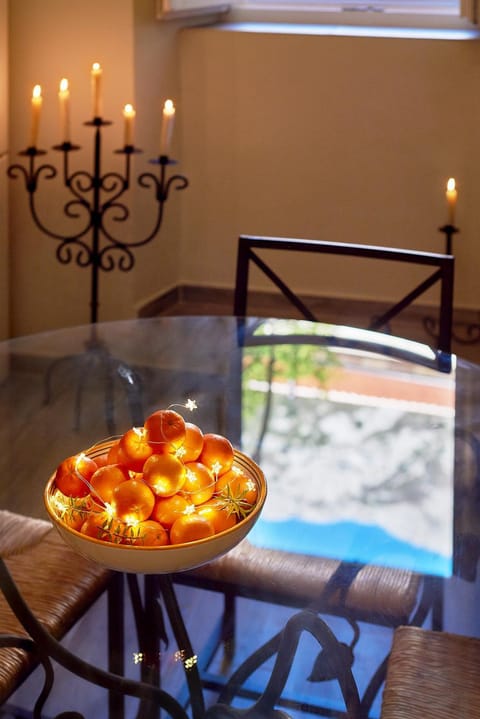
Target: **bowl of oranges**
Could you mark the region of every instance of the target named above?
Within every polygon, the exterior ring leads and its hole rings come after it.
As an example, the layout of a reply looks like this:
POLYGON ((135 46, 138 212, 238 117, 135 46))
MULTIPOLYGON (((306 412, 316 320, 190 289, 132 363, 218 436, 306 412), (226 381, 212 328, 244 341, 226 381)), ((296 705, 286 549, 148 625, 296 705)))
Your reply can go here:
POLYGON ((267 488, 262 470, 251 458, 233 447, 224 435, 203 432, 198 425, 187 421, 173 408, 159 409, 149 416, 142 427, 132 427, 120 436, 106 439, 63 460, 48 480, 44 492, 45 505, 51 521, 67 543, 80 554, 104 566, 118 571, 144 573, 167 573, 188 570, 213 560, 229 551, 245 537, 258 519, 266 498, 267 488))

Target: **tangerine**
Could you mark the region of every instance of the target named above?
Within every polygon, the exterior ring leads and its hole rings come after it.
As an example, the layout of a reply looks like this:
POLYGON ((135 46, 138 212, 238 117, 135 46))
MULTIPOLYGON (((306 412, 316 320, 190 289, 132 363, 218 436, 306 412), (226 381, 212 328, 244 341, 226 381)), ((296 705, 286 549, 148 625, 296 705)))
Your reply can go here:
POLYGON ((120 443, 118 439, 114 444, 112 444, 107 454, 107 464, 116 464, 121 463, 120 448, 120 443))
POLYGON ((134 524, 149 518, 155 503, 155 498, 153 493, 149 486, 142 481, 137 479, 130 479, 117 485, 113 490, 112 495, 111 506, 114 517, 128 524, 134 524))
POLYGON ((179 517, 173 524, 170 530, 170 543, 175 544, 188 543, 209 537, 214 535, 215 531, 212 522, 208 519, 195 512, 186 514, 179 517))
POLYGON ((204 441, 202 451, 199 457, 199 461, 213 471, 216 476, 220 476, 232 468, 234 460, 234 450, 232 445, 228 439, 221 435, 213 433, 204 434, 204 441))
POLYGON ((93 504, 90 495, 82 498, 68 497, 63 495, 57 488, 52 497, 52 504, 56 514, 61 519, 63 523, 72 528, 79 531, 82 525, 92 508, 93 504))
POLYGON ((211 471, 204 465, 199 462, 190 462, 185 464, 186 478, 183 486, 181 490, 182 494, 195 505, 199 505, 208 500, 212 497, 215 490, 215 479, 211 471))
POLYGON ((166 497, 176 494, 182 487, 185 481, 186 475, 185 465, 178 458, 171 454, 153 454, 145 463, 143 471, 143 479, 157 496, 166 497))
POLYGON ((82 452, 77 455, 71 456, 62 461, 58 467, 55 474, 55 486, 65 495, 71 497, 84 497, 90 493, 89 483, 93 473, 97 470, 97 465, 95 461, 82 452))
POLYGON ((118 460, 129 469, 135 472, 142 472, 145 461, 152 455, 152 449, 147 440, 147 433, 144 428, 134 427, 123 434, 119 441, 118 460))
POLYGON ((162 409, 153 413, 146 419, 144 424, 147 434, 147 439, 154 452, 171 451, 173 452, 183 445, 186 435, 185 420, 180 414, 170 409, 162 409))
POLYGON ((198 426, 193 423, 186 422, 185 425, 186 431, 185 440, 181 447, 177 450, 177 454, 185 463, 197 460, 203 448, 203 438, 204 436, 202 431, 198 426))
POLYGON ((107 453, 104 454, 95 456, 95 460, 94 460, 96 463, 98 468, 105 466, 108 464, 107 457, 107 453))
POLYGON ((80 529, 81 533, 99 540, 115 543, 123 543, 123 537, 125 530, 125 525, 112 518, 110 514, 106 512, 96 512, 88 515, 80 529))
POLYGON ((223 531, 232 527, 237 523, 237 516, 234 512, 230 512, 223 502, 216 498, 214 498, 197 507, 197 513, 208 519, 214 527, 216 533, 223 531))
POLYGON ((154 508, 152 512, 151 518, 162 524, 165 528, 169 529, 173 524, 177 518, 183 514, 188 513, 188 508, 191 506, 185 497, 179 494, 175 494, 168 497, 157 497, 154 508))
POLYGON ((240 502, 246 506, 253 506, 257 500, 258 492, 258 487, 255 481, 237 467, 234 468, 217 479, 215 492, 226 499, 230 498, 240 502))
POLYGON ((118 464, 101 466, 96 470, 92 476, 90 483, 94 491, 92 493, 105 504, 111 502, 114 488, 122 482, 130 479, 128 470, 124 465, 118 464))
POLYGON ((151 519, 147 519, 127 529, 125 543, 137 546, 163 546, 169 544, 169 538, 167 530, 158 522, 151 519))

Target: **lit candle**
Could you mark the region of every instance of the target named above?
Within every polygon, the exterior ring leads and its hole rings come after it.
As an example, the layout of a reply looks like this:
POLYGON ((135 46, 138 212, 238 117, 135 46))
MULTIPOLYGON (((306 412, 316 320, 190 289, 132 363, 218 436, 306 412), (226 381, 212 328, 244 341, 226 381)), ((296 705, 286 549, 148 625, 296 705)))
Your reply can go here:
POLYGON ((446 197, 449 208, 449 213, 448 224, 454 226, 455 216, 455 211, 458 193, 456 189, 456 184, 454 178, 449 178, 447 184, 446 197))
POLYGON ((60 111, 60 123, 63 143, 68 143, 70 140, 70 121, 69 98, 70 96, 68 80, 64 78, 60 81, 58 94, 60 111))
POLYGON ((102 69, 99 63, 95 62, 92 66, 91 72, 92 88, 93 117, 97 118, 101 117, 101 91, 102 69))
POLYGON ((175 115, 175 108, 172 100, 168 99, 164 102, 163 114, 163 118, 161 131, 160 150, 160 155, 168 156, 173 130, 175 115))
POLYGON ((136 115, 136 112, 131 104, 125 104, 123 111, 123 115, 125 119, 124 130, 124 142, 125 146, 133 146, 133 131, 134 119, 136 115))
POLYGON ((32 119, 31 130, 30 147, 37 147, 39 125, 40 115, 42 104, 41 85, 35 85, 33 89, 31 102, 32 110, 32 119))

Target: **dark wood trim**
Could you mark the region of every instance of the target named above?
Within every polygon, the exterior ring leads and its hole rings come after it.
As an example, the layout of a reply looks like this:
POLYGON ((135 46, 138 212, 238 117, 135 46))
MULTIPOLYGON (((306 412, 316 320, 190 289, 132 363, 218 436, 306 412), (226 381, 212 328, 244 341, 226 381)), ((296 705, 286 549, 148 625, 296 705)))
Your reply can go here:
MULTIPOLYGON (((179 285, 142 307, 138 313, 138 317, 149 317, 172 314, 199 314, 232 315, 234 294, 233 289, 187 285, 179 285)), ((382 315, 389 303, 354 299, 301 295, 302 301, 313 310, 314 314, 326 322, 350 324, 360 327, 365 327, 373 316, 382 315)), ((426 305, 416 304, 405 309, 402 313, 392 324, 392 331, 399 335, 423 342, 429 343, 430 339, 423 326, 423 318, 433 316, 432 309, 426 305)), ((250 291, 249 296, 249 314, 253 316, 271 316, 294 317, 298 316, 295 309, 281 293, 256 291, 250 291)), ((453 340, 453 351, 466 359, 478 359, 480 355, 480 311, 466 308, 455 308, 454 313, 454 332, 457 336, 466 337, 469 326, 479 327, 479 341, 470 345, 453 340)))

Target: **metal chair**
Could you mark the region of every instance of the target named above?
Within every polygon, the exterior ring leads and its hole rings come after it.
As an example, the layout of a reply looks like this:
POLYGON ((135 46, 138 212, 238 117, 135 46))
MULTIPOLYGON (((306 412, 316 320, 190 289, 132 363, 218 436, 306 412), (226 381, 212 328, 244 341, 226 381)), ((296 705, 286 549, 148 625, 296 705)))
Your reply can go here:
MULTIPOLYGON (((423 624, 431 611, 433 627, 440 624, 441 606, 438 602, 438 583, 435 577, 424 577, 412 571, 337 561, 328 558, 307 556, 257 547, 246 540, 228 554, 213 563, 176 577, 176 581, 224 593, 225 608, 217 639, 224 642, 227 665, 234 653, 235 621, 235 604, 238 596, 302 609, 307 606, 320 614, 342 616, 354 626, 360 621, 396 628, 403 624, 423 624)), ((420 264, 436 268, 435 273, 390 310, 372 322, 370 330, 382 327, 420 295, 438 281, 441 285, 438 350, 431 353, 430 365, 447 372, 451 369, 450 359, 454 260, 451 256, 375 247, 302 240, 241 236, 239 240, 234 307, 234 314, 241 318, 247 317, 249 265, 252 261, 266 274, 307 320, 317 320, 305 305, 266 264, 255 251, 260 249, 328 253, 420 264)), ((254 658, 239 668, 220 694, 220 702, 229 703, 245 681, 267 656, 273 656, 276 644, 259 650, 254 658)), ((361 715, 366 717, 384 679, 386 668, 386 659, 378 667, 361 699, 361 715)), ((281 344, 286 338, 272 336, 254 337, 248 322, 240 322, 239 343, 281 344)), ((205 669, 204 678, 207 686, 217 688, 223 683, 222 678, 211 676, 205 669)), ((322 710, 312 705, 307 708, 314 713, 322 710)))
POLYGON ((467 717, 471 719, 480 719, 480 639, 448 633, 426 630, 415 627, 400 627, 395 631, 393 643, 388 665, 386 681, 382 699, 381 719, 451 719, 451 717, 467 717))
POLYGON ((0 519, 1 528, 0 533, 0 585, 3 592, 0 597, 0 705, 4 704, 37 665, 42 662, 46 673, 44 695, 35 700, 39 711, 49 693, 49 685, 52 678, 50 665, 47 659, 48 647, 37 646, 30 637, 23 623, 26 617, 26 611, 8 589, 12 581, 31 613, 55 639, 61 639, 108 587, 114 573, 77 556, 64 542, 48 522, 2 511, 0 519))
POLYGON ((315 316, 302 299, 293 291, 286 284, 257 252, 274 251, 356 257, 386 262, 387 261, 433 268, 435 271, 397 303, 370 322, 368 329, 375 330, 388 329, 390 321, 434 285, 440 283, 440 300, 438 308, 438 335, 436 345, 439 351, 448 355, 451 351, 452 331, 454 273, 454 257, 450 255, 376 246, 330 242, 313 240, 284 238, 240 236, 238 246, 235 292, 234 297, 234 315, 241 317, 247 316, 249 275, 250 263, 258 267, 306 319, 314 321, 323 320, 315 316))

